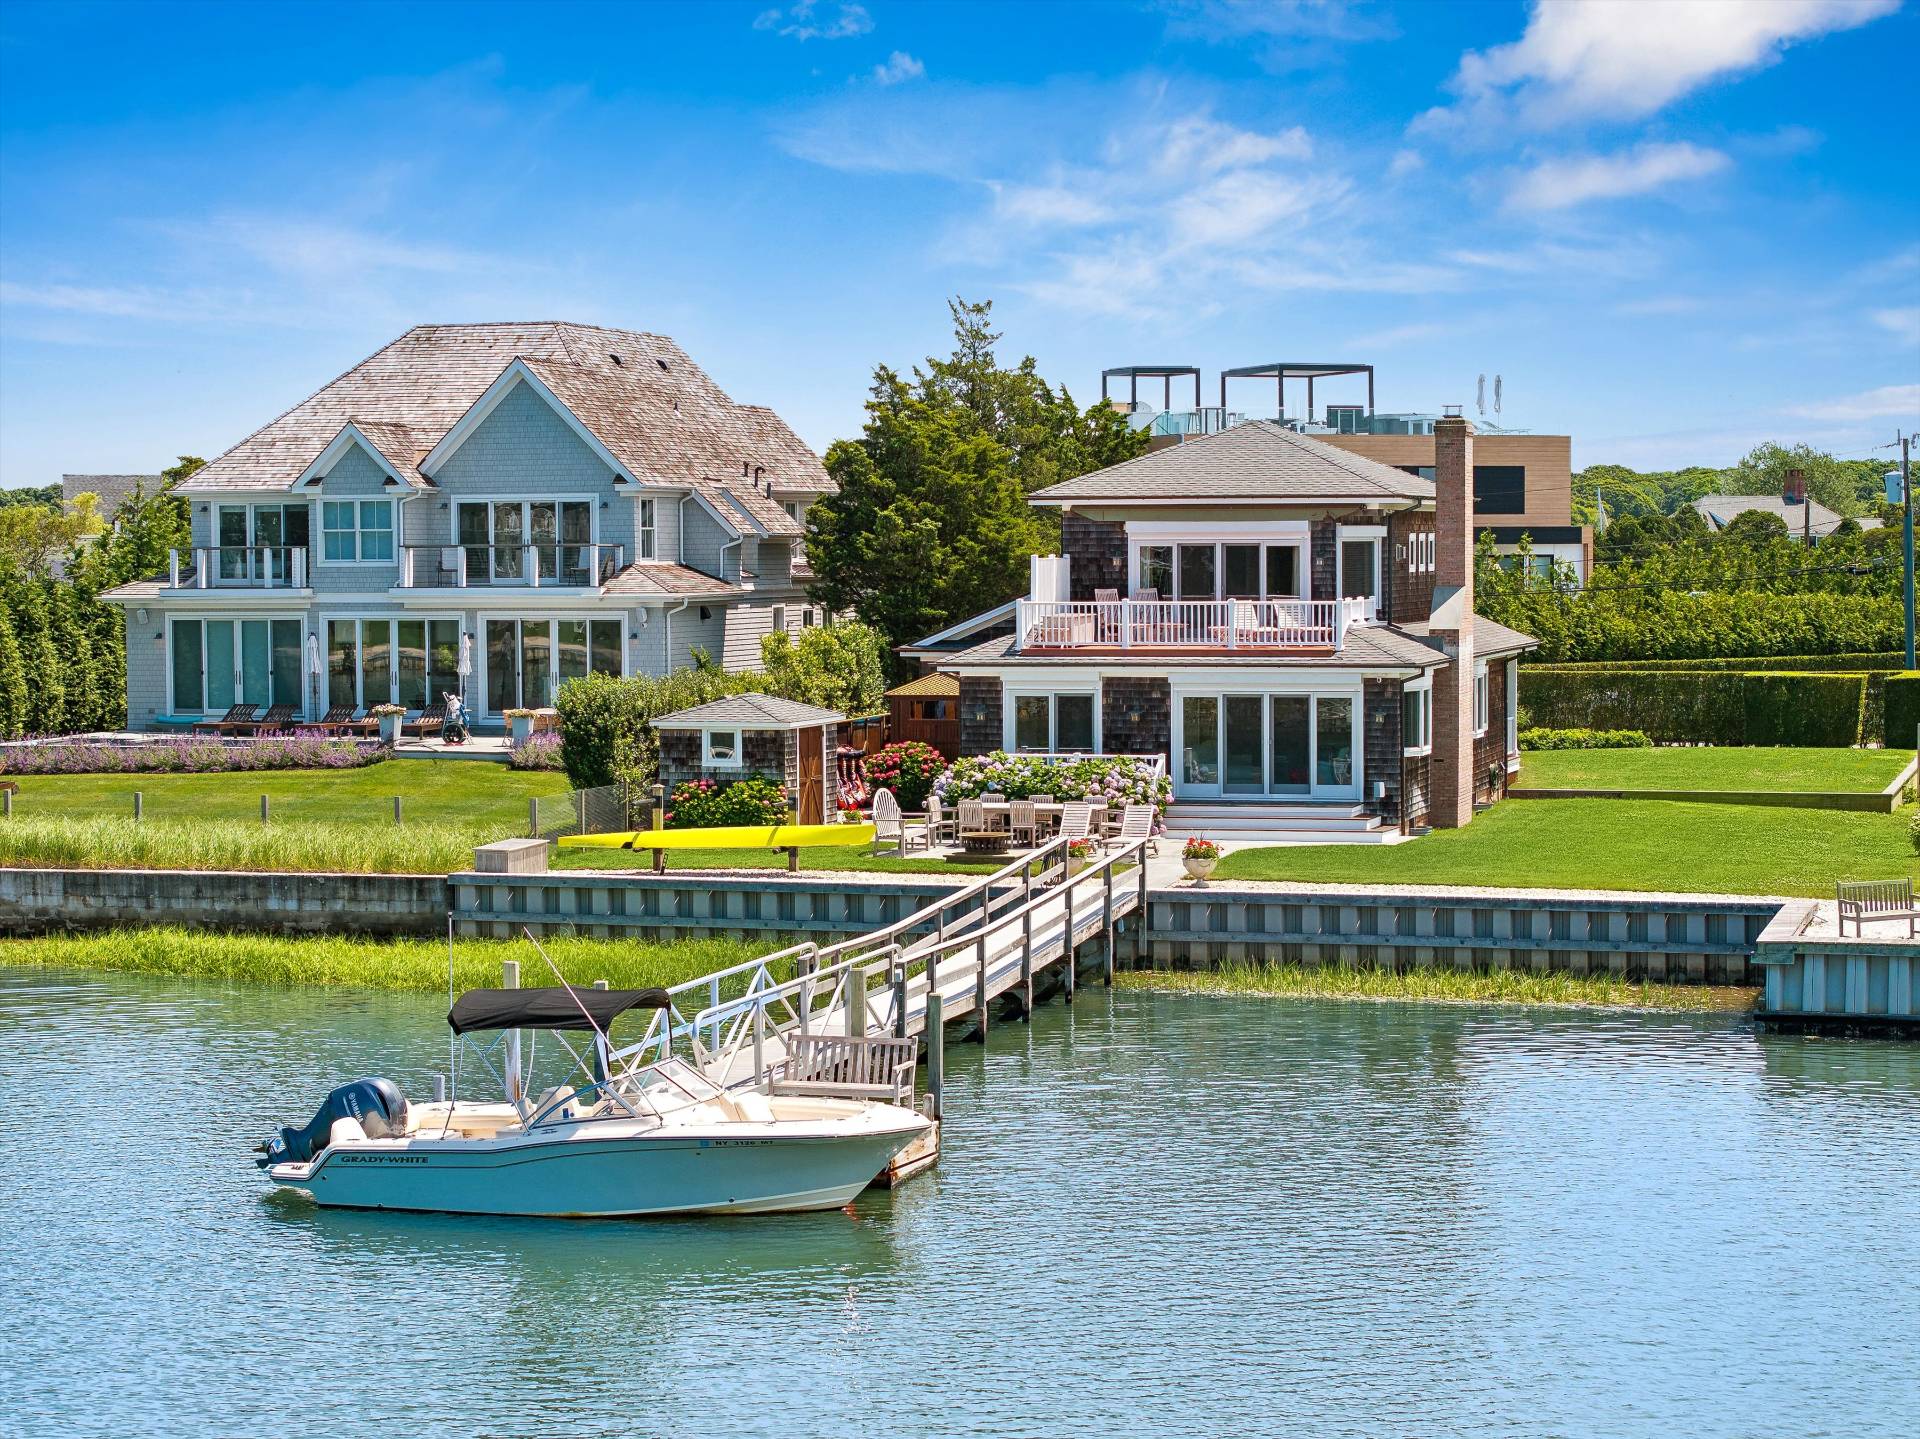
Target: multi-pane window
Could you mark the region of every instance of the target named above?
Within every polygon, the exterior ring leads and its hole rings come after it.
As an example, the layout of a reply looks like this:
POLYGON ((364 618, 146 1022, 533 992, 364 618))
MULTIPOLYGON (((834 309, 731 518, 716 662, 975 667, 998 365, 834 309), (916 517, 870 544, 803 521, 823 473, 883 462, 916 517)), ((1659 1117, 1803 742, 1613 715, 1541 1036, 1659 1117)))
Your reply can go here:
POLYGON ((290 552, 309 545, 310 507, 306 504, 267 504, 222 504, 217 507, 215 539, 218 550, 218 571, 220 579, 267 578, 280 582, 289 582, 295 568, 290 552))
POLYGON ((526 583, 530 574, 537 574, 541 582, 580 585, 590 583, 593 504, 589 500, 515 501, 463 501, 457 505, 456 526, 457 541, 465 550, 469 583, 526 583))
POLYGON ((641 560, 653 560, 656 555, 656 501, 651 498, 641 498, 638 502, 636 541, 636 557, 641 560))
POLYGON ((703 766, 717 768, 738 768, 743 762, 739 731, 732 729, 710 729, 703 732, 703 766))
POLYGON ((1090 693, 1014 695, 1012 710, 1013 733, 1012 748, 1017 752, 1057 753, 1068 752, 1092 752, 1096 747, 1095 696, 1090 693))
POLYGON ((1202 541, 1173 544, 1142 544, 1136 549, 1138 588, 1154 590, 1161 599, 1207 600, 1231 598, 1294 597, 1301 595, 1301 543, 1268 544, 1202 541))
POLYGON ((461 692, 458 670, 460 627, 457 618, 433 619, 329 619, 326 636, 329 707, 363 708, 382 703, 397 703, 412 711, 445 702, 447 695, 461 692))
POLYGON ((593 673, 619 676, 623 673, 620 621, 613 619, 562 618, 525 620, 489 619, 484 624, 484 648, 486 667, 485 710, 496 714, 511 708, 537 709, 550 706, 561 683, 593 673))
POLYGON ((173 619, 169 625, 172 707, 176 713, 223 712, 234 704, 300 705, 302 674, 300 621, 289 619, 173 619))
POLYGON ((341 563, 390 561, 394 558, 393 502, 389 500, 340 500, 322 502, 323 558, 329 562, 341 563))
POLYGON ((1473 732, 1476 737, 1484 735, 1489 725, 1490 703, 1490 685, 1489 670, 1485 661, 1476 665, 1473 682, 1473 732))

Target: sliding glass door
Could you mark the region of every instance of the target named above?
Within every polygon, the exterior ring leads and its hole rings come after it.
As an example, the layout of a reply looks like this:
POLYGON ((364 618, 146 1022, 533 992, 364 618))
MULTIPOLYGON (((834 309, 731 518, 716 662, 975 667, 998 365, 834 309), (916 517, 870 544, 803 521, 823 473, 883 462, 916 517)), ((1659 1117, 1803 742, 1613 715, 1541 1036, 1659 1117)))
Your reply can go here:
POLYGON ((375 704, 398 703, 413 712, 444 701, 447 694, 461 692, 457 665, 461 621, 455 618, 415 619, 331 619, 327 623, 328 706, 364 709, 375 704))
POLYGON ((1357 703, 1351 694, 1228 694, 1185 694, 1177 708, 1175 784, 1177 797, 1198 799, 1217 798, 1244 800, 1287 797, 1335 800, 1359 797, 1357 703))
POLYGON ((527 584, 535 573, 542 584, 586 585, 591 580, 589 547, 593 541, 593 502, 584 499, 552 501, 462 501, 457 506, 456 531, 458 542, 466 550, 468 582, 472 584, 527 584), (528 569, 529 546, 535 568, 528 569))
POLYGON ((175 619, 169 625, 172 709, 177 713, 223 713, 236 703, 247 703, 263 708, 273 705, 300 705, 302 697, 301 622, 293 619, 175 619))
POLYGON ((591 673, 623 675, 621 626, 619 620, 575 618, 526 620, 488 619, 483 624, 483 651, 485 666, 485 713, 497 715, 510 708, 542 709, 553 704, 559 685, 591 673))

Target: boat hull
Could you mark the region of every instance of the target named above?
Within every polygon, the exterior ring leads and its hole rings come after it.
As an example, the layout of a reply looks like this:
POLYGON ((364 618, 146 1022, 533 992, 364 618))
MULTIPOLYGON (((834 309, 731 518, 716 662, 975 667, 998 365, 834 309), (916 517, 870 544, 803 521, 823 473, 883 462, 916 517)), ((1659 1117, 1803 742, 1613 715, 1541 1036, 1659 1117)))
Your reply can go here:
POLYGON ((678 1213, 774 1213, 836 1208, 853 1200, 927 1125, 911 1115, 914 1122, 838 1135, 641 1135, 621 1137, 535 1136, 511 1143, 416 1140, 330 1149, 311 1165, 279 1165, 267 1171, 275 1184, 307 1192, 322 1207, 557 1217, 621 1217, 678 1213))

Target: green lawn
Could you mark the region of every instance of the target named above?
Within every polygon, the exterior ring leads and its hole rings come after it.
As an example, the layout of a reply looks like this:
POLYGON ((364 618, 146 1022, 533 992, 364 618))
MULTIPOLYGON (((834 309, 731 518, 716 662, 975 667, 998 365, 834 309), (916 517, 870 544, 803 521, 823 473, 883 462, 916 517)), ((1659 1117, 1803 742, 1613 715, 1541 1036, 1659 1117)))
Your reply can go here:
MULTIPOLYGON (((866 845, 809 848, 801 850, 800 863, 802 870, 942 875, 974 875, 990 873, 1010 862, 1014 856, 991 856, 952 861, 918 855, 904 858, 887 851, 875 857, 866 845)), ((676 849, 668 853, 668 873, 705 869, 785 869, 788 861, 784 851, 729 849, 676 849)), ((616 870, 651 871, 651 852, 604 849, 555 850, 551 868, 569 870, 616 870)))
POLYGON ((505 833, 525 831, 529 798, 567 793, 565 774, 553 771, 516 771, 492 762, 396 758, 358 769, 190 774, 19 776, 14 813, 23 817, 130 815, 134 791, 142 791, 144 816, 153 819, 258 821, 260 796, 267 793, 275 820, 391 824, 393 796, 401 795, 407 822, 490 825, 505 833))
POLYGON ((1603 788, 1670 790, 1877 792, 1887 787, 1912 757, 1908 751, 1825 748, 1713 747, 1661 747, 1648 749, 1543 751, 1524 753, 1517 786, 1536 788, 1603 788))
POLYGON ((1831 897, 1835 880, 1920 877, 1920 863, 1906 837, 1910 809, 1891 815, 1661 801, 1597 800, 1505 801, 1458 831, 1438 831, 1400 845, 1271 847, 1235 851, 1223 857, 1214 878, 1384 884, 1437 884, 1640 890, 1831 897))

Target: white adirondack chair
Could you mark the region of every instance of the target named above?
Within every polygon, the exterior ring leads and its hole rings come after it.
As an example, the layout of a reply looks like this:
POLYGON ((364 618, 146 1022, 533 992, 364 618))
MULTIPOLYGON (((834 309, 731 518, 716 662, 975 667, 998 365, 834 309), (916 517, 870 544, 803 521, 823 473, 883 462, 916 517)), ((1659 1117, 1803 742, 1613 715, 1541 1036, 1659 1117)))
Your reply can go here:
POLYGON ((1062 808, 1059 837, 1069 841, 1077 839, 1093 839, 1100 842, 1101 837, 1092 834, 1092 805, 1084 803, 1068 802, 1062 808))
POLYGON ((883 844, 891 842, 902 856, 906 853, 906 833, 900 808, 891 790, 882 787, 874 792, 871 815, 876 828, 871 852, 877 854, 883 844))

